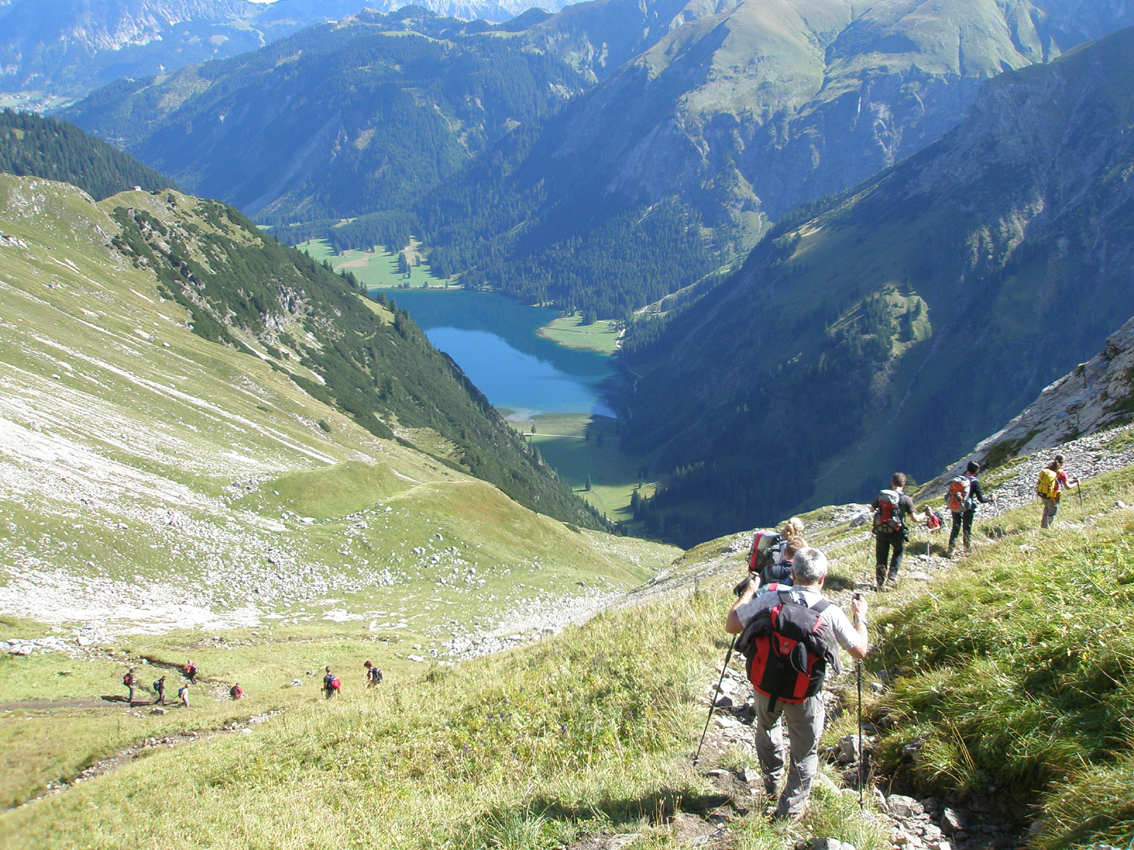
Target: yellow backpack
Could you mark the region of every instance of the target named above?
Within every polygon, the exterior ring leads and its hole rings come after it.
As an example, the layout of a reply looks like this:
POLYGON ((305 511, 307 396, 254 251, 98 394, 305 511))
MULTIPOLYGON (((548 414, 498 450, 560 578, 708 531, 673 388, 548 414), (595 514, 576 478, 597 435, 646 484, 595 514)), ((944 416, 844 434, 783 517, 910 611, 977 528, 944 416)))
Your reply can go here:
POLYGON ((1041 472, 1036 487, 1036 493, 1041 496, 1053 499, 1058 498, 1059 494, 1057 483, 1057 474, 1054 470, 1045 467, 1041 472))

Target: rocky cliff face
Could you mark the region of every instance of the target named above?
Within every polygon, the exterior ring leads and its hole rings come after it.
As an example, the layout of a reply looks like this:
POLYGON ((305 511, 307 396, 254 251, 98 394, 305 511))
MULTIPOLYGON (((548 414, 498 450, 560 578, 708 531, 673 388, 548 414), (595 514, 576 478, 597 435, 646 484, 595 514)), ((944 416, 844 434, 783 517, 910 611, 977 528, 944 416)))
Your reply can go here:
POLYGON ((1059 446, 1083 436, 1124 424, 1134 419, 1134 318, 1107 339, 1103 351, 1062 378, 1045 388, 1038 399, 1000 430, 977 445, 973 456, 983 462, 1021 455, 1028 455, 1044 449, 1059 446))

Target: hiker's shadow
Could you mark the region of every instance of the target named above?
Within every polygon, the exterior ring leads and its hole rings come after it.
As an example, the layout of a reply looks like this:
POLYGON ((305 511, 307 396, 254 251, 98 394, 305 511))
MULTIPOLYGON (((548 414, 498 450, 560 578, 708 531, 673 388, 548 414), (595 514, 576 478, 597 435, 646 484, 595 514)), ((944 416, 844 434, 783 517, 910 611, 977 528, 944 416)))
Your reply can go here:
POLYGON ((125 703, 133 706, 138 704, 138 700, 130 701, 127 696, 114 694, 115 695, 102 695, 101 698, 103 701, 115 703, 125 703))

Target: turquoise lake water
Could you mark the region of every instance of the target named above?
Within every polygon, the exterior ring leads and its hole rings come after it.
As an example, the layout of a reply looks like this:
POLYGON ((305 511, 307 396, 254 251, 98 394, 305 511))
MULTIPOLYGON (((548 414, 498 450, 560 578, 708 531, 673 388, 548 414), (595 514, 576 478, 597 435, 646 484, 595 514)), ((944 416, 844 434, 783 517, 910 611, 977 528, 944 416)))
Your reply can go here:
POLYGON ((614 417, 598 386, 613 374, 612 357, 563 347, 537 335, 536 330, 558 316, 557 311, 524 306, 513 300, 489 293, 409 290, 384 290, 385 297, 407 311, 435 347, 451 356, 495 407, 513 412, 513 418, 523 419, 539 413, 587 413, 614 417))

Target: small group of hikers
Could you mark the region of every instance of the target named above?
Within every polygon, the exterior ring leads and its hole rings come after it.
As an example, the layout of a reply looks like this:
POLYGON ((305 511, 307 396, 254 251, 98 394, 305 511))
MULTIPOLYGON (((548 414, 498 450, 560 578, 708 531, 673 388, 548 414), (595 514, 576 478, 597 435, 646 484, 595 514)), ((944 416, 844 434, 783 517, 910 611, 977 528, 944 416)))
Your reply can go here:
MULTIPOLYGON (((190 659, 182 672, 187 682, 181 685, 177 692, 178 704, 183 707, 189 707, 189 684, 195 684, 197 667, 190 659)), ((135 689, 140 686, 137 676, 136 668, 131 666, 123 677, 122 683, 128 690, 127 702, 132 706, 135 701, 135 689)), ((167 676, 163 675, 152 683, 152 689, 156 696, 151 703, 166 706, 165 689, 167 676)))
MULTIPOLYGON (((341 691, 341 680, 332 673, 331 667, 327 665, 323 679, 323 689, 325 698, 331 698, 338 695, 341 691)), ((369 660, 366 660, 363 665, 366 671, 367 688, 373 687, 381 683, 383 679, 383 672, 369 660)))
MULTIPOLYGON (((827 671, 842 672, 837 643, 859 662, 869 653, 867 603, 860 592, 853 595, 849 615, 822 595, 828 567, 826 555, 803 540, 804 523, 794 516, 777 533, 761 532, 753 540, 746 579, 733 589, 738 598, 726 617, 725 632, 739 636, 735 645, 746 658, 746 671, 755 691, 755 742, 766 794, 778 802, 770 811, 775 819, 798 819, 805 813, 812 785, 818 769, 818 745, 825 723, 825 705, 820 693, 827 671), (788 741, 786 761, 784 743, 785 728, 788 741)), ((928 507, 920 513, 904 490, 907 476, 896 472, 890 484, 872 503, 876 541, 876 588, 883 589, 896 583, 906 539, 906 517, 918 524, 927 519, 928 507)), ((995 495, 985 496, 978 479, 979 463, 970 460, 964 473, 949 481, 946 504, 953 516, 947 554, 952 558, 959 536, 966 553, 971 547, 972 522, 978 505, 996 501, 995 495)), ((1058 454, 1042 471, 1036 489, 1045 504, 1041 528, 1049 528, 1057 511, 1060 492, 1076 484, 1062 469, 1064 457, 1058 454)))
MULTIPOLYGON (((926 505, 920 513, 916 508, 911 497, 904 492, 907 479, 903 473, 896 473, 892 476, 890 488, 881 490, 871 503, 875 541, 876 586, 880 591, 892 587, 896 584, 906 544, 909 538, 909 520, 918 525, 936 517, 926 505)), ((986 496, 977 477, 981 466, 975 461, 969 461, 964 472, 950 480, 946 496, 946 505, 953 516, 947 551, 947 558, 954 557, 958 537, 962 538, 963 552, 970 552, 972 527, 978 505, 997 501, 995 494, 986 496)))
MULTIPOLYGON (((178 704, 184 707, 189 707, 189 684, 196 684, 198 669, 195 663, 189 659, 183 669, 183 675, 187 683, 178 688, 178 704)), ((326 666, 323 682, 324 696, 329 698, 338 694, 341 689, 341 681, 332 672, 330 666, 326 666)), ((128 690, 127 702, 132 706, 135 701, 135 689, 140 686, 135 667, 130 667, 122 679, 122 683, 128 690)), ((380 669, 368 660, 363 664, 366 670, 366 679, 368 687, 374 687, 383 681, 383 675, 380 669)), ((152 683, 152 690, 157 696, 150 704, 166 705, 165 694, 166 675, 162 676, 152 683)), ((247 694, 238 682, 233 684, 229 690, 230 697, 234 700, 242 699, 247 694)))

